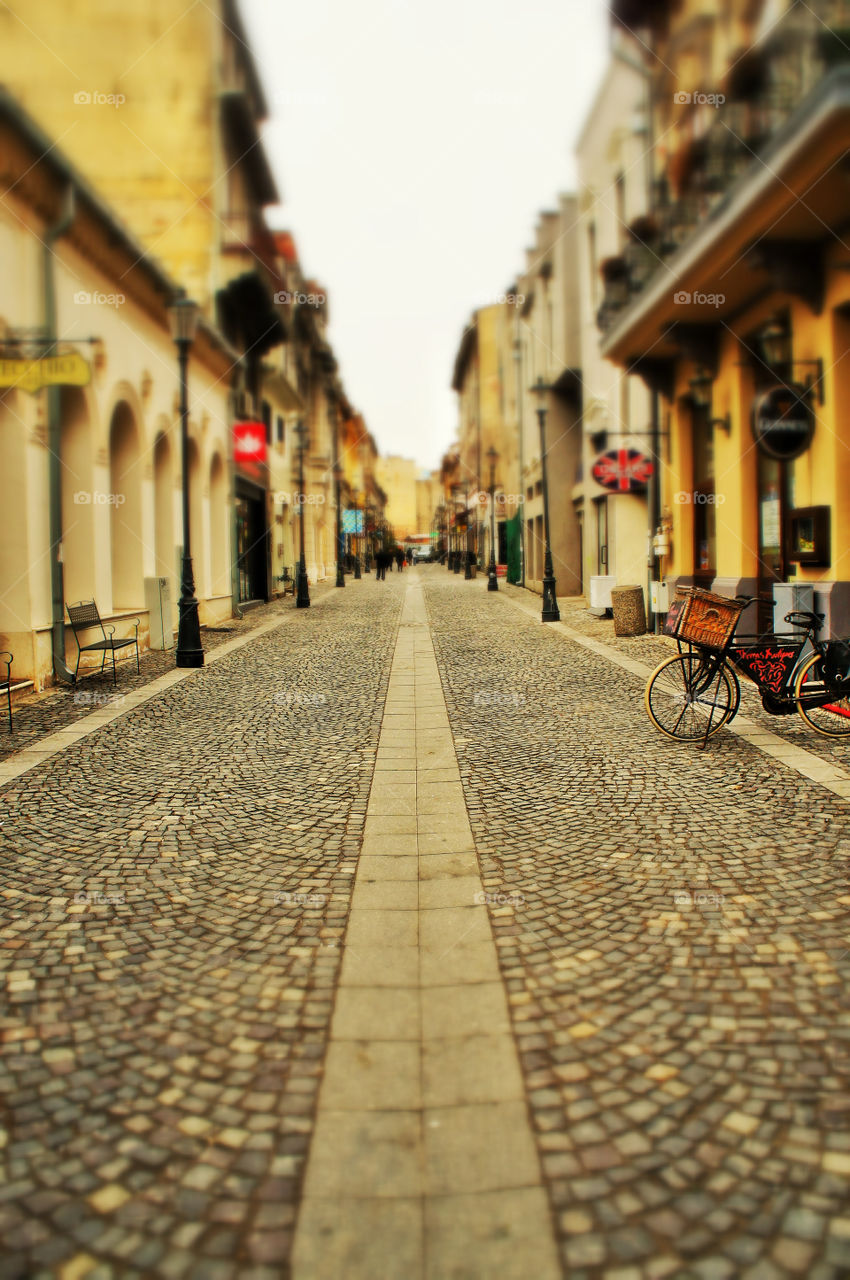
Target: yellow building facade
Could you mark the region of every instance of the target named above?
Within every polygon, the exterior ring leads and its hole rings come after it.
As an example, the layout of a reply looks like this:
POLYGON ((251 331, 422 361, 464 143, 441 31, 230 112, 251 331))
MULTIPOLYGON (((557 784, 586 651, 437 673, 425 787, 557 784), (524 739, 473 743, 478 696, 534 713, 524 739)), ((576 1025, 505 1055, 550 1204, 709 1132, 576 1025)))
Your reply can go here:
POLYGON ((850 423, 845 409, 850 371, 850 282, 845 234, 850 208, 845 159, 850 128, 850 54, 826 12, 815 15, 807 6, 733 6, 733 14, 706 16, 701 5, 614 6, 614 20, 639 28, 640 41, 653 50, 654 222, 651 247, 658 269, 610 287, 602 355, 642 375, 656 397, 662 465, 662 528, 657 572, 671 583, 692 583, 759 597, 747 622, 767 629, 790 607, 813 607, 826 615, 825 629, 837 635, 850 633, 850 423))

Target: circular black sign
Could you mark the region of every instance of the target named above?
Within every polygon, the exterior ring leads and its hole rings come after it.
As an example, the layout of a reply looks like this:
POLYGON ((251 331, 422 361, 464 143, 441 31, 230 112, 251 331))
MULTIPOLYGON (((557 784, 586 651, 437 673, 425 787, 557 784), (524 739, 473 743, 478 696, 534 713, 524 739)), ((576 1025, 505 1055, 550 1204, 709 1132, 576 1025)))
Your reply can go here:
POLYGON ((809 447, 814 433, 815 419, 810 402, 808 389, 798 384, 782 384, 770 388, 759 397, 753 409, 752 426, 754 438, 759 448, 770 457, 780 460, 791 460, 801 455, 809 447))

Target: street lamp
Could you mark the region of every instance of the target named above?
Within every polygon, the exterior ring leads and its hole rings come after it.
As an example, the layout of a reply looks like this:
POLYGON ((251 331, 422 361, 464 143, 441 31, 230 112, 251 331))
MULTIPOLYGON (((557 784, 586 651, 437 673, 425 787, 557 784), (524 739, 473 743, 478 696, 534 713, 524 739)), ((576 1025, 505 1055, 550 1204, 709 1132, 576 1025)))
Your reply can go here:
MULTIPOLYGON (((470 496, 468 490, 465 494, 466 512, 466 544, 464 578, 466 580, 472 580, 473 576, 472 567, 474 561, 472 537, 473 522, 472 515, 472 506, 470 502, 470 496)), ((476 520, 476 530, 477 528, 477 518, 476 520)))
POLYGON ((556 584, 553 569, 550 534, 545 433, 546 413, 546 395, 550 389, 539 375, 537 381, 531 389, 537 400, 536 414, 538 418, 540 434, 541 470, 545 547, 542 611, 541 620, 544 622, 559 621, 560 617, 556 595, 556 584))
POLYGON ((336 513, 336 542, 337 546, 336 565, 336 588, 345 587, 343 564, 343 546, 342 515, 340 503, 340 487, 342 472, 342 465, 338 459, 333 466, 335 481, 336 513))
POLYGON ((361 580, 361 565, 360 561, 361 555, 360 532, 361 526, 360 509, 360 495, 358 491, 355 497, 355 556, 354 579, 361 580))
POLYGON ((370 541, 370 529, 374 524, 374 509, 366 502, 364 502, 364 570, 367 574, 371 573, 372 563, 372 549, 370 541))
POLYGON ((296 576, 297 580, 296 603, 296 608, 303 608, 310 607, 310 601, 305 557, 304 494, 304 453, 307 434, 307 426, 303 419, 299 419, 296 428, 298 439, 299 463, 299 516, 300 538, 300 558, 296 576))
POLYGON ((458 509, 459 495, 462 488, 461 484, 453 484, 451 487, 453 502, 453 514, 455 535, 454 536, 454 558, 452 569, 455 574, 458 574, 460 570, 461 552, 460 547, 460 533, 458 525, 458 509))
POLYGON ((488 568, 488 578, 487 591, 498 591, 498 583, 495 548, 495 466, 499 456, 492 444, 487 453, 490 469, 490 483, 489 487, 490 503, 490 554, 488 568))
POLYGON ((179 297, 168 309, 170 330, 178 351, 180 388, 183 548, 181 586, 176 663, 178 667, 194 668, 204 666, 204 654, 201 642, 197 600, 195 594, 190 538, 189 454, 188 427, 188 357, 195 338, 199 316, 199 306, 187 297, 179 297))

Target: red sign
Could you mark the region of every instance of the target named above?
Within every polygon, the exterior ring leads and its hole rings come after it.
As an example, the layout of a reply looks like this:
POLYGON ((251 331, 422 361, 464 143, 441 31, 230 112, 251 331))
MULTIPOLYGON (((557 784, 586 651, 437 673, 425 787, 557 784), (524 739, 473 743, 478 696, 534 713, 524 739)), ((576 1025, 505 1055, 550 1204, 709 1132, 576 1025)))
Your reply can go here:
POLYGON ((597 458, 592 467, 592 475, 596 482, 605 489, 621 492, 637 492, 645 490, 648 479, 653 473, 653 464, 650 458, 633 449, 622 448, 604 453, 597 458))
POLYGON ((233 427, 234 451, 234 461, 243 463, 250 462, 264 462, 266 458, 266 430, 264 422, 236 422, 233 427))

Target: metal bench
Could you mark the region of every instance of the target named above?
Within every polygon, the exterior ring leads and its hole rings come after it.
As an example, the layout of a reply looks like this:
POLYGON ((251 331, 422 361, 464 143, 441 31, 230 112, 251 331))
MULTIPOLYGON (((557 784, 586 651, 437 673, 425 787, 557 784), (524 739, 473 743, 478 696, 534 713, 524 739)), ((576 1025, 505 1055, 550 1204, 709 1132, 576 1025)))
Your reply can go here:
POLYGON ((8 651, 0 651, 0 665, 5 665, 6 670, 5 677, 0 678, 0 690, 5 689, 7 697, 7 702, 9 725, 9 732, 12 732, 11 686, 11 666, 13 659, 13 654, 8 651))
POLYGON ((104 670, 107 654, 111 654, 113 671, 113 683, 117 684, 116 669, 116 651, 129 647, 134 645, 138 671, 140 671, 138 638, 139 618, 132 620, 135 627, 135 636, 127 638, 114 638, 115 627, 110 625, 105 628, 94 600, 66 605, 78 650, 78 655, 74 675, 76 681, 82 654, 90 652, 102 652, 102 661, 100 671, 104 670), (93 630, 99 628, 102 638, 93 642, 81 644, 80 633, 93 630))

